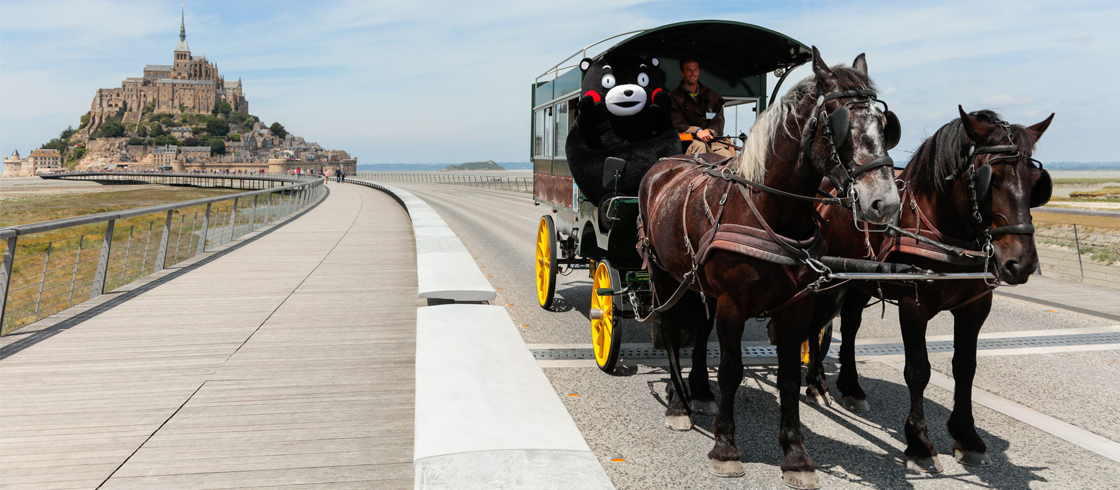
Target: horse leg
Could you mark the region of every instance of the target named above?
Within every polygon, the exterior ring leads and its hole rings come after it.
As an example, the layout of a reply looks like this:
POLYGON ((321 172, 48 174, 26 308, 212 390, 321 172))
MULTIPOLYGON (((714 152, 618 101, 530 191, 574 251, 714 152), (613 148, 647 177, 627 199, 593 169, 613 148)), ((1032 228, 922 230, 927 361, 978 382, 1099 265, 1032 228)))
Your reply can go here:
POLYGON ((689 300, 690 319, 694 330, 694 347, 692 357, 692 367, 689 374, 689 386, 691 398, 690 405, 691 411, 702 415, 715 415, 718 410, 713 393, 710 386, 707 368, 707 341, 714 325, 712 319, 708 318, 705 312, 705 306, 701 298, 698 294, 689 293, 682 301, 689 300))
POLYGON ((827 355, 827 351, 822 351, 820 339, 825 328, 840 308, 844 297, 844 292, 819 294, 814 302, 814 313, 810 323, 808 345, 809 360, 805 380, 807 387, 805 392, 807 401, 820 405, 830 405, 828 394, 829 388, 823 367, 823 360, 827 355))
POLYGON ((930 365, 926 348, 926 332, 928 318, 917 305, 914 297, 908 297, 899 303, 899 313, 905 352, 905 360, 904 377, 910 392, 910 410, 904 429, 907 442, 905 453, 908 459, 907 466, 911 469, 924 472, 942 472, 942 467, 937 457, 937 451, 929 437, 927 424, 924 413, 924 391, 930 379, 930 365))
POLYGON ((716 307, 715 326, 720 347, 720 362, 717 378, 721 396, 713 428, 715 444, 713 448, 708 454, 710 461, 710 471, 718 477, 742 477, 745 471, 741 461, 741 454, 735 442, 735 396, 744 376, 741 349, 742 337, 746 318, 735 301, 721 296, 716 307))
POLYGON ((850 411, 858 413, 866 413, 870 411, 870 407, 866 400, 866 395, 859 384, 854 350, 856 336, 861 325, 863 310, 871 296, 855 288, 848 290, 841 309, 841 335, 842 339, 839 353, 840 369, 836 384, 841 393, 841 405, 850 411))
POLYGON ((954 407, 948 422, 948 431, 956 441, 954 456, 962 464, 974 466, 991 466, 992 462, 986 452, 986 445, 976 431, 972 407, 971 391, 976 368, 977 342, 978 334, 990 311, 991 305, 991 294, 961 308, 952 311, 954 318, 954 353, 952 365, 955 383, 954 398, 954 407))
MULTIPOLYGON (((684 388, 679 359, 679 352, 681 327, 687 320, 687 308, 682 308, 683 304, 679 303, 660 315, 660 321, 654 326, 663 342, 669 358, 669 372, 671 380, 667 388, 666 402, 668 406, 665 415, 667 428, 678 431, 691 431, 692 425, 689 415, 688 407, 685 403, 686 395, 677 391, 678 382, 680 387, 684 388)), ((669 298, 679 285, 668 273, 655 267, 650 267, 650 279, 657 298, 669 298)))
POLYGON ((812 296, 773 316, 772 322, 776 325, 777 336, 778 372, 777 384, 780 395, 781 416, 779 438, 784 455, 780 467, 783 473, 783 479, 787 486, 800 489, 813 488, 820 488, 819 479, 815 473, 816 465, 809 456, 804 445, 799 412, 800 372, 800 345, 805 337, 806 326, 811 319, 812 309, 805 306, 812 306, 812 296))

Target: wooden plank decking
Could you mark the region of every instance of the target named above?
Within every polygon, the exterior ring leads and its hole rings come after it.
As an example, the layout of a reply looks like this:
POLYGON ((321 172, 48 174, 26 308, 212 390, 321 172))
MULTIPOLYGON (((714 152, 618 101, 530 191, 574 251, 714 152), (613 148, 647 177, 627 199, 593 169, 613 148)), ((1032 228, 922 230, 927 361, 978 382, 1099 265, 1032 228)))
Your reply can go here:
POLYGON ((5 337, 0 352, 0 487, 7 489, 63 489, 238 488, 280 486, 287 488, 410 488, 413 484, 412 456, 416 295, 415 254, 409 220, 398 204, 385 194, 360 186, 331 183, 329 197, 306 214, 261 235, 150 280, 5 337))

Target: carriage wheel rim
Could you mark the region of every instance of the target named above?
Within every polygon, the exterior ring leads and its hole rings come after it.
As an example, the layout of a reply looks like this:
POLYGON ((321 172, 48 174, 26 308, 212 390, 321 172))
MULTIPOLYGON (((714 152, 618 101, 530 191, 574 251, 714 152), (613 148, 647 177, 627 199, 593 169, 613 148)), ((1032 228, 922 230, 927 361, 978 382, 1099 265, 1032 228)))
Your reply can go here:
POLYGON ((592 319, 592 336, 594 352, 597 364, 601 366, 605 366, 610 355, 613 331, 613 296, 600 296, 597 292, 599 288, 611 287, 609 272, 606 263, 600 263, 597 268, 593 282, 592 297, 592 308, 596 308, 602 311, 601 319, 592 319))
POLYGON ((551 246, 546 217, 542 217, 538 230, 536 257, 537 262, 536 266, 536 283, 539 303, 542 305, 546 304, 548 293, 552 258, 550 256, 551 246))

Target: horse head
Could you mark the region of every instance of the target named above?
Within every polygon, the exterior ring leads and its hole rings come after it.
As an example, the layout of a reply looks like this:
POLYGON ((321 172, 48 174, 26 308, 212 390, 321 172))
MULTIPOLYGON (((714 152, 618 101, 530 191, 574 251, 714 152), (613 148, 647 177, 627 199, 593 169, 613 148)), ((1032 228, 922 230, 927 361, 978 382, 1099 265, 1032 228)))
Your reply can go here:
POLYGON ((1033 237, 1034 230, 1030 209, 1045 204, 1049 199, 1052 187, 1050 176, 1032 156, 1036 143, 1051 123, 1054 114, 1030 127, 1009 124, 992 111, 980 111, 968 114, 959 106, 961 124, 968 139, 967 160, 963 166, 962 178, 956 178, 952 191, 957 209, 963 220, 973 223, 974 232, 983 246, 993 254, 996 272, 1000 279, 1010 284, 1024 284, 1038 265, 1037 251, 1033 237))
POLYGON ((841 194, 855 199, 851 206, 859 220, 882 225, 893 220, 900 210, 900 200, 893 172, 893 162, 887 152, 898 143, 900 136, 899 120, 876 95, 874 84, 869 77, 865 54, 856 57, 851 67, 837 66, 829 68, 821 58, 819 51, 813 47, 813 66, 817 97, 808 131, 803 137, 810 140, 804 145, 816 170, 831 180, 841 194))

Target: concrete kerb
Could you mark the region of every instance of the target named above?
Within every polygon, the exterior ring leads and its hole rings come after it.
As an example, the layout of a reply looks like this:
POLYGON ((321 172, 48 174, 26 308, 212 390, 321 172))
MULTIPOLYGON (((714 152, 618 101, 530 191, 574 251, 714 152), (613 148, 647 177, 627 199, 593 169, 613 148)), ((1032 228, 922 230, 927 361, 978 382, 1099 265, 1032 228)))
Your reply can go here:
MULTIPOLYGON (((613 485, 523 340, 504 307, 480 304, 450 304, 417 309, 414 468, 416 489, 564 488, 613 489, 613 485)), ((412 220, 416 239, 418 280, 421 297, 447 299, 462 302, 492 301, 497 295, 466 249, 438 214, 420 199, 397 187, 361 180, 346 179, 387 193, 404 206, 412 220), (425 296, 424 286, 441 283, 456 285, 442 288, 441 296, 425 296)))
POLYGON ((416 390, 414 460, 415 484, 420 489, 464 488, 605 489, 614 487, 525 344, 505 309, 501 306, 456 304, 418 308, 417 316, 416 390))
POLYGON ((418 294, 420 298, 461 302, 493 301, 496 297, 496 292, 474 261, 472 256, 438 214, 423 201, 404 190, 393 186, 355 179, 345 179, 350 182, 378 189, 390 195, 404 207, 412 221, 417 251, 418 294))

